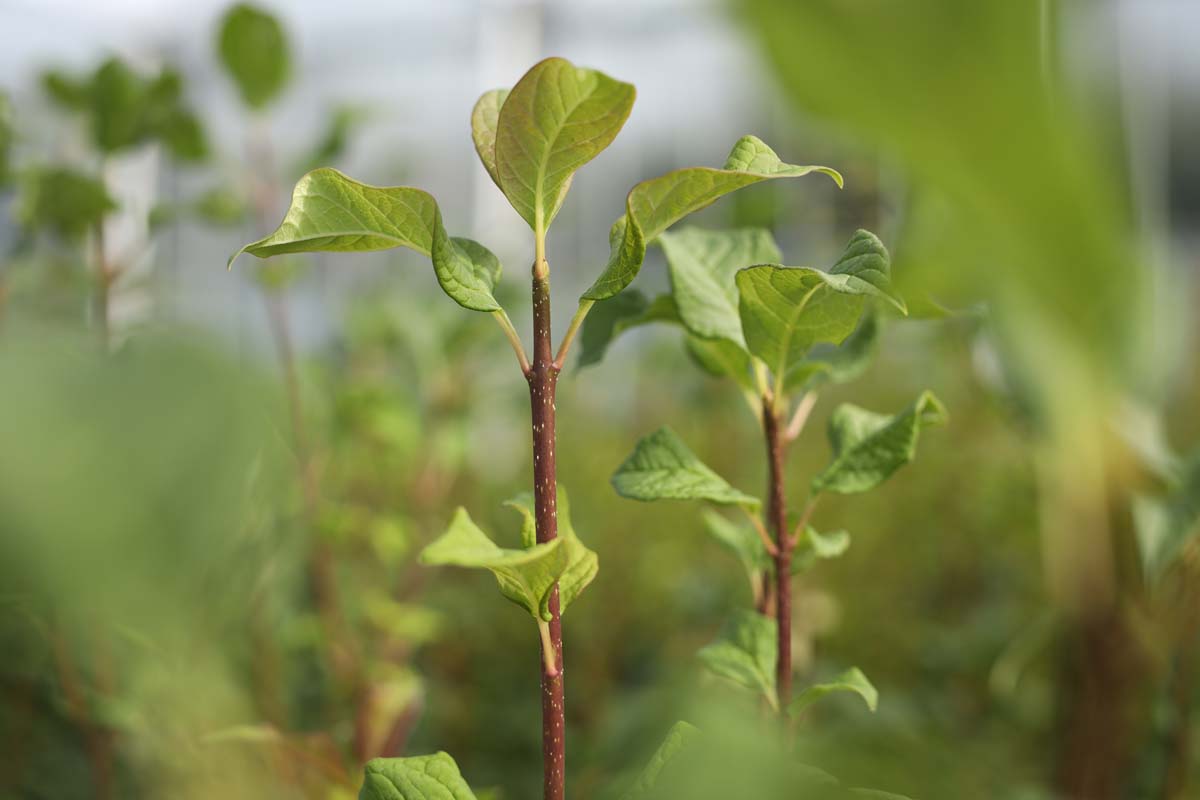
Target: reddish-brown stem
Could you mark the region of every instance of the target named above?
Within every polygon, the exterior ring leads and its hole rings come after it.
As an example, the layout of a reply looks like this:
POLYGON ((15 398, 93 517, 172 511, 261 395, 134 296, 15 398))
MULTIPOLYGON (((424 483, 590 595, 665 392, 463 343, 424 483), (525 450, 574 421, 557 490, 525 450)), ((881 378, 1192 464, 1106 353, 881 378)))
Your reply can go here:
POLYGON ((793 544, 787 527, 783 469, 785 441, 779 418, 770 400, 764 400, 762 418, 768 453, 769 471, 768 502, 768 522, 774 533, 775 551, 773 555, 776 576, 775 595, 777 638, 776 684, 780 711, 785 715, 791 694, 792 666, 791 641, 791 567, 793 544))
MULTIPOLYGON (((559 368, 555 365, 552 350, 548 265, 541 259, 534 265, 532 291, 533 329, 533 360, 527 376, 530 392, 533 449, 536 538, 539 543, 553 541, 557 536, 557 490, 555 456, 555 392, 559 368)), ((549 637, 554 653, 554 670, 550 669, 550 658, 539 657, 541 675, 543 728, 544 800, 563 800, 565 793, 565 726, 563 664, 559 595, 556 585, 550 599, 549 637)))

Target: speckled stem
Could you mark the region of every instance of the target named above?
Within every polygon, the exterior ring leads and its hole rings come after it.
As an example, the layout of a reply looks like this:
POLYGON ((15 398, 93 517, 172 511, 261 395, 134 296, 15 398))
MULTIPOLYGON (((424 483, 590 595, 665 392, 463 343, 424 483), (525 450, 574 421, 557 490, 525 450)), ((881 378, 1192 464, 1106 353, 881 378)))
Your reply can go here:
MULTIPOLYGON (((530 389, 533 443, 536 535, 538 543, 553 541, 557 536, 555 441, 555 391, 559 369, 553 364, 548 266, 542 258, 533 268, 532 300, 533 314, 533 361, 527 375, 530 389)), ((563 659, 558 587, 555 586, 550 601, 549 637, 554 651, 554 670, 550 669, 549 659, 539 659, 541 673, 543 728, 544 800, 563 800, 565 796, 565 733, 563 659)))
POLYGON ((780 710, 785 715, 791 696, 792 662, 791 643, 791 573, 792 549, 788 531, 783 468, 785 444, 778 415, 770 401, 764 401, 762 417, 769 462, 769 488, 768 523, 774 532, 776 548, 774 557, 776 583, 775 590, 778 652, 776 667, 776 682, 780 710))

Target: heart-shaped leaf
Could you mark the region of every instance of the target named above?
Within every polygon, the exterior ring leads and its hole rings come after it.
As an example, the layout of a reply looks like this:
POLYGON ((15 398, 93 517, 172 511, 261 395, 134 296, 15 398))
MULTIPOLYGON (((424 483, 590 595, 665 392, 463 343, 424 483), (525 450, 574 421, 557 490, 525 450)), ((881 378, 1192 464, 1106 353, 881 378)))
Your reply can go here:
POLYGON ((497 546, 471 519, 465 509, 460 507, 456 511, 446 532, 423 550, 419 558, 420 563, 427 565, 445 565, 488 569, 494 574, 502 594, 511 601, 527 610, 535 619, 548 622, 551 618, 548 605, 553 587, 568 568, 568 553, 561 538, 526 549, 508 549, 497 546))
POLYGON ((432 755, 402 758, 378 758, 368 761, 364 767, 364 782, 358 796, 359 800, 475 800, 474 794, 462 776, 454 759, 444 751, 432 755))
POLYGON ((833 452, 833 460, 824 470, 813 478, 811 490, 815 493, 824 491, 848 494, 870 490, 884 481, 903 465, 913 460, 921 428, 946 421, 945 406, 929 391, 921 394, 909 408, 894 416, 880 415, 850 404, 842 404, 835 409, 829 420, 828 435, 833 452))
POLYGON ((874 235, 860 230, 852 239, 840 259, 829 272, 813 269, 764 265, 741 270, 736 277, 742 326, 750 352, 764 361, 779 381, 785 380, 787 375, 817 342, 841 343, 856 329, 867 296, 882 297, 903 311, 903 303, 891 291, 886 250, 874 235))
POLYGON ((637 184, 627 196, 625 214, 612 227, 609 238, 611 251, 609 261, 600 277, 582 296, 583 300, 603 300, 622 291, 636 276, 645 258, 646 245, 680 219, 707 206, 724 195, 765 180, 801 176, 814 172, 826 173, 841 187, 843 178, 834 169, 818 166, 797 166, 784 163, 765 143, 753 136, 744 136, 736 144, 722 169, 699 167, 680 169, 637 184))
POLYGON ((548 58, 533 66, 518 82, 503 101, 496 119, 495 142, 495 178, 508 200, 539 237, 543 236, 561 207, 574 172, 604 150, 621 130, 632 108, 636 92, 633 86, 613 79, 597 71, 575 66, 563 58, 548 58))
POLYGON ((716 641, 699 651, 698 656, 710 672, 764 695, 773 708, 778 708, 775 670, 777 654, 776 624, 772 619, 752 611, 744 610, 738 612, 726 624, 716 641))
POLYGON ((229 260, 230 266, 243 251, 261 258, 287 253, 310 252, 363 252, 405 247, 431 257, 439 284, 447 295, 467 309, 489 312, 502 310, 492 293, 502 269, 498 259, 485 247, 469 239, 449 237, 443 225, 440 209, 431 194, 412 187, 376 187, 358 182, 331 168, 320 168, 302 177, 295 187, 289 209, 279 228, 272 234, 239 250, 229 260))
POLYGON ((221 60, 235 82, 245 103, 252 108, 262 108, 278 95, 287 82, 290 69, 290 59, 287 41, 280 23, 275 17, 250 4, 240 3, 230 8, 221 22, 218 43, 221 60))
POLYGON ((878 692, 859 668, 850 668, 829 681, 812 685, 803 690, 789 705, 788 710, 790 714, 798 714, 826 695, 837 692, 847 692, 859 695, 873 713, 877 709, 878 692))
POLYGON ((769 230, 753 228, 727 231, 710 231, 688 226, 674 233, 664 233, 657 237, 666 257, 673 295, 682 322, 691 333, 703 339, 723 339, 745 348, 738 306, 738 290, 734 279, 738 271, 754 265, 779 262, 783 258, 769 230))
POLYGON ((622 800, 635 800, 644 797, 653 790, 664 768, 679 752, 686 748, 699 733, 699 729, 685 721, 679 721, 673 726, 660 746, 640 774, 633 786, 622 796, 622 800))
POLYGON ((644 501, 666 499, 689 500, 707 500, 714 503, 758 508, 759 500, 736 489, 699 460, 670 428, 663 427, 639 440, 634 451, 612 476, 612 483, 618 494, 627 498, 644 501))

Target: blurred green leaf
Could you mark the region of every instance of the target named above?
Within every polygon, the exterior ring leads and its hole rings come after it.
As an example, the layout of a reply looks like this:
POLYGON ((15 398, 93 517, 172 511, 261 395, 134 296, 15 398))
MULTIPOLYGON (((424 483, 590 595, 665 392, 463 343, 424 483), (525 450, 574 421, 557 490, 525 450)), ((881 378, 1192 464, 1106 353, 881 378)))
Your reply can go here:
POLYGON ((868 232, 859 230, 829 273, 810 268, 795 268, 764 265, 741 270, 736 277, 742 326, 751 353, 764 361, 781 384, 814 344, 821 342, 840 343, 854 331, 868 296, 885 298, 903 310, 903 303, 891 293, 887 253, 877 238, 868 232))
POLYGON ((348 146, 351 134, 368 116, 368 112, 360 108, 349 106, 341 106, 332 112, 321 135, 312 149, 300 162, 295 174, 303 174, 323 166, 329 166, 344 154, 348 146))
MULTIPOLYGON (((533 66, 510 91, 498 112, 495 134, 495 171, 501 189, 519 214, 540 237, 550 227, 564 200, 575 171, 596 157, 614 140, 630 114, 636 93, 632 85, 618 81, 594 70, 577 67, 562 58, 548 58, 533 66)), ((488 133, 482 132, 486 146, 488 133)))
POLYGON ((496 167, 496 142, 497 128, 500 111, 509 93, 508 89, 494 89, 483 94, 473 108, 471 116, 472 139, 478 156, 485 169, 497 187, 503 191, 496 167))
POLYGON ((277 96, 287 83, 290 71, 289 46, 281 24, 274 16, 259 7, 242 2, 231 7, 221 20, 218 36, 218 50, 223 64, 237 85, 243 100, 250 108, 259 109, 265 106, 277 96))
POLYGON ((628 193, 625 214, 611 228, 609 238, 611 251, 609 260, 602 274, 582 296, 583 300, 604 300, 622 291, 637 275, 644 260, 647 244, 680 219, 707 206, 726 194, 765 180, 806 175, 814 171, 827 174, 842 186, 841 175, 829 168, 816 166, 797 166, 783 163, 765 143, 753 136, 745 136, 737 142, 722 169, 696 167, 676 170, 638 184, 628 193))
POLYGON ((66 167, 46 167, 29 170, 23 176, 17 216, 22 225, 32 230, 44 230, 68 240, 78 239, 101 222, 108 213, 116 209, 117 205, 99 180, 66 167))
POLYGON ((462 776, 453 758, 443 751, 433 755, 402 758, 378 758, 368 761, 364 768, 364 781, 358 800, 476 800, 475 796, 462 776))
POLYGON ((642 771, 631 789, 622 796, 622 800, 636 800, 647 795, 654 788, 660 774, 669 761, 688 745, 700 733, 696 727, 684 721, 679 721, 669 731, 663 742, 642 771))
POLYGON ((711 672, 746 688, 763 694, 774 709, 778 707, 775 673, 777 653, 776 626, 775 621, 754 611, 743 610, 737 612, 724 627, 716 641, 699 651, 698 657, 711 672))
POLYGON ((634 451, 612 476, 612 484, 619 495, 630 499, 649 501, 665 499, 688 500, 705 500, 722 505, 740 505, 751 509, 759 507, 759 500, 736 489, 699 460, 669 427, 663 427, 639 440, 634 451))
POLYGON ((738 291, 734 277, 740 269, 760 264, 779 263, 783 257, 769 231, 754 228, 728 231, 710 231, 692 227, 686 227, 674 233, 663 233, 658 237, 667 261, 673 296, 684 326, 693 334, 703 339, 723 339, 743 347, 745 343, 738 307, 738 291))
POLYGON ((1170 489, 1163 498, 1138 497, 1134 509, 1137 543, 1143 569, 1149 581, 1154 582, 1178 559, 1188 543, 1200 533, 1200 450, 1185 461, 1172 476, 1170 489))
POLYGON ((759 535, 747 525, 734 522, 712 509, 704 508, 701 513, 706 529, 710 535, 734 554, 742 564, 752 581, 764 571, 771 568, 772 561, 759 535))
POLYGON ((8 186, 12 179, 12 171, 10 162, 12 146, 15 141, 15 132, 13 124, 11 104, 7 93, 0 91, 0 187, 8 186))
POLYGON ((822 533, 810 526, 806 526, 804 533, 793 556, 792 567, 793 574, 811 568, 816 561, 838 558, 846 552, 850 544, 850 534, 844 530, 837 530, 826 533, 822 533))
POLYGON ((788 712, 793 715, 801 713, 811 705, 828 694, 838 692, 854 693, 861 697, 871 711, 877 710, 878 692, 859 668, 850 668, 827 682, 811 685, 801 691, 788 707, 788 712))
POLYGON ((402 246, 431 257, 438 280, 446 294, 465 308, 480 311, 497 311, 501 308, 492 293, 502 269, 498 260, 488 249, 470 239, 452 238, 446 233, 437 203, 429 193, 410 187, 375 187, 352 180, 334 169, 321 168, 307 174, 297 183, 288 212, 276 232, 243 247, 229 259, 230 266, 243 251, 262 258, 288 253, 311 252, 366 252, 402 246))
POLYGON ((243 193, 228 185, 217 185, 205 191, 191 203, 191 209, 200 220, 213 225, 226 226, 236 225, 245 221, 249 211, 249 205, 243 193))
POLYGON ((915 457, 920 430, 926 426, 945 422, 946 409, 931 392, 926 391, 906 410, 894 416, 880 415, 850 404, 842 404, 835 409, 829 420, 828 435, 833 453, 832 462, 811 481, 813 493, 825 491, 847 494, 862 492, 874 488, 915 457))

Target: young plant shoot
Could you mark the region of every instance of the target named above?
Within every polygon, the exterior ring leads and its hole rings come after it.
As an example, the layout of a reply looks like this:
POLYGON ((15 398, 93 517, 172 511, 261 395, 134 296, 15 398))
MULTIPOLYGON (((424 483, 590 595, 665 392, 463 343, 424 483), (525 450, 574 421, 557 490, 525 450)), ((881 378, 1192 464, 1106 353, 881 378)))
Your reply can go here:
MULTIPOLYGON (((532 358, 493 292, 502 274, 495 254, 474 240, 450 236, 437 201, 427 192, 412 187, 379 187, 361 183, 327 167, 312 171, 299 180, 284 220, 274 233, 244 247, 229 262, 244 252, 263 258, 297 252, 363 252, 405 247, 430 257, 441 289, 464 309, 490 314, 510 342, 530 394, 534 490, 508 503, 522 515, 521 548, 501 548, 459 508, 445 533, 422 553, 424 563, 490 569, 503 595, 529 613, 539 633, 542 695, 544 798, 560 800, 565 796, 565 710, 561 617, 598 572, 597 556, 576 537, 555 469, 555 394, 557 381, 575 337, 593 306, 618 294, 638 275, 648 244, 682 218, 733 191, 769 179, 824 173, 840 184, 840 176, 829 168, 784 164, 768 146, 750 135, 738 141, 722 168, 683 168, 635 185, 627 196, 625 212, 609 230, 611 253, 607 265, 581 298, 566 333, 555 349, 551 333, 551 267, 546 257, 547 234, 566 198, 574 172, 600 154, 615 138, 632 110, 635 87, 556 57, 535 64, 512 88, 489 91, 480 98, 471 115, 472 138, 483 166, 532 233, 531 293, 533 325, 532 358)), ((361 797, 413 800, 433 796, 474 797, 449 755, 370 761, 361 797)), ((849 284, 853 276, 831 276, 831 284, 849 284)), ((866 281, 853 277, 855 288, 866 281)))
POLYGON ((905 304, 891 286, 889 255, 876 235, 858 230, 830 270, 780 266, 781 254, 770 233, 761 229, 714 231, 689 228, 658 236, 668 264, 671 292, 650 301, 634 290, 602 307, 589 320, 581 363, 597 362, 615 334, 647 322, 667 322, 683 327, 689 352, 705 371, 735 380, 764 431, 768 481, 766 502, 737 489, 699 460, 668 427, 644 437, 612 478, 619 495, 638 500, 698 500, 739 509, 746 518, 744 526, 710 510, 704 520, 712 535, 735 553, 748 571, 756 610, 738 612, 715 643, 701 650, 700 658, 712 672, 763 694, 768 704, 786 718, 832 690, 857 692, 873 710, 877 694, 857 668, 792 697, 792 575, 819 560, 839 556, 850 543, 846 531, 820 532, 810 524, 820 496, 827 493, 853 494, 874 488, 914 457, 920 429, 944 419, 943 406, 929 391, 921 394, 908 408, 893 416, 880 415, 846 403, 834 409, 828 425, 833 459, 811 482, 799 515, 788 513, 784 467, 788 446, 800 435, 822 385, 847 381, 860 375, 872 356, 880 325, 875 305, 882 304, 905 314, 905 304))

